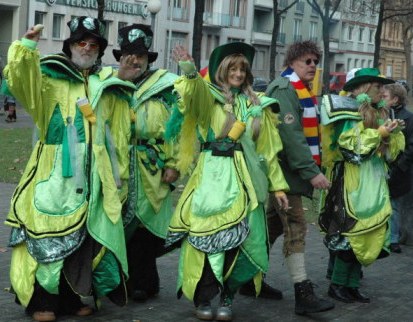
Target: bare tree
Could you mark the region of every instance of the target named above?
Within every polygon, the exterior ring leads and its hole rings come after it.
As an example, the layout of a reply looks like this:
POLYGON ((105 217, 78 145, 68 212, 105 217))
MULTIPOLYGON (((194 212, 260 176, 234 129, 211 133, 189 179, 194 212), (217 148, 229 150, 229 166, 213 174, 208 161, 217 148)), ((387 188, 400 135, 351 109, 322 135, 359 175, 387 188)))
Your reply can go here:
POLYGON ((320 5, 317 0, 307 0, 307 2, 312 8, 320 16, 322 23, 322 33, 324 54, 323 77, 323 92, 327 92, 328 88, 330 71, 330 39, 329 26, 332 21, 333 16, 341 4, 342 0, 325 0, 323 6, 320 5))
POLYGON ((195 65, 200 69, 201 53, 202 32, 203 24, 203 17, 205 5, 205 0, 195 0, 195 9, 194 20, 193 35, 192 50, 192 54, 194 61, 195 65))
POLYGON ((287 6, 283 9, 279 10, 279 1, 277 0, 273 0, 273 19, 274 23, 272 31, 272 38, 270 48, 270 78, 272 81, 275 77, 276 62, 277 48, 277 41, 279 33, 280 18, 282 14, 286 12, 294 5, 298 2, 298 0, 294 0, 291 4, 287 6))
POLYGON ((98 15, 97 19, 101 21, 102 22, 104 22, 104 14, 105 4, 105 0, 97 0, 98 10, 98 15))

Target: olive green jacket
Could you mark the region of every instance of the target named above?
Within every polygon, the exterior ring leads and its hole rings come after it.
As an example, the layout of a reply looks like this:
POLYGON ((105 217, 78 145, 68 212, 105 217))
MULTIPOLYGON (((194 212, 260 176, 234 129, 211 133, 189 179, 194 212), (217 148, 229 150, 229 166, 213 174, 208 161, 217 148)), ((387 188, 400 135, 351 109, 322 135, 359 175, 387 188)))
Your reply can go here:
POLYGON ((311 152, 303 132, 302 122, 303 110, 301 106, 295 90, 287 78, 279 77, 271 82, 266 92, 267 96, 278 99, 280 106, 280 111, 279 115, 280 123, 278 126, 279 133, 283 144, 283 149, 278 155, 280 159, 280 164, 287 182, 290 188, 289 194, 296 194, 309 197, 312 197, 313 189, 310 180, 321 172, 319 168, 313 160, 311 152))

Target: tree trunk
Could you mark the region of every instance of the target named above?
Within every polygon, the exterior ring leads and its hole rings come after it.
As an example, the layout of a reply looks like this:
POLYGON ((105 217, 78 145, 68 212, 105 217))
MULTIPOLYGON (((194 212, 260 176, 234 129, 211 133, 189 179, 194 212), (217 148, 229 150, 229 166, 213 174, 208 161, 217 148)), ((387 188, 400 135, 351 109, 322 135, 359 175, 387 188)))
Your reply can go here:
POLYGON ((273 0, 273 15, 274 23, 272 31, 272 38, 270 48, 270 81, 271 81, 276 78, 275 77, 276 56, 277 54, 276 50, 277 48, 277 40, 279 32, 280 16, 278 12, 278 0, 273 0))
POLYGON ((322 18, 323 23, 322 30, 322 34, 324 47, 324 51, 323 78, 323 94, 324 94, 328 93, 329 89, 330 73, 330 65, 329 42, 330 37, 329 26, 329 19, 331 4, 330 0, 326 1, 325 0, 324 15, 320 18, 322 18))
MULTIPOLYGON (((373 67, 378 67, 379 65, 380 53, 382 30, 382 26, 384 19, 384 0, 381 0, 380 2, 378 20, 375 37, 375 46, 373 62, 373 67)), ((385 69, 383 69, 383 73, 386 73, 385 69)))
POLYGON ((104 20, 104 14, 105 4, 105 0, 97 0, 98 8, 98 15, 97 19, 101 21, 102 23, 104 20))
POLYGON ((192 56, 194 60, 195 65, 199 69, 201 68, 200 64, 201 60, 201 50, 202 34, 203 20, 203 16, 205 4, 205 0, 195 0, 195 9, 194 20, 193 35, 192 52, 192 56))

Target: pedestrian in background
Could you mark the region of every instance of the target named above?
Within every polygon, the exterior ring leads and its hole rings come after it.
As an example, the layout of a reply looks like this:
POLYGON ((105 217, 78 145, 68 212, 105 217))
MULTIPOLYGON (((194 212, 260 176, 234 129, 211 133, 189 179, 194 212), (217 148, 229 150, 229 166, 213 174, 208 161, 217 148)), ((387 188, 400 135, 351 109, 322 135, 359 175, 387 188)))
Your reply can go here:
POLYGON ((4 102, 3 107, 4 105, 4 110, 7 114, 7 116, 5 120, 7 123, 16 122, 17 117, 16 112, 16 101, 14 97, 10 95, 5 95, 4 98, 4 102))
POLYGON ((391 230, 390 251, 397 253, 401 253, 401 248, 399 244, 400 238, 400 228, 401 198, 411 190, 411 170, 413 163, 413 114, 406 109, 407 99, 407 91, 403 85, 397 83, 385 85, 383 89, 383 98, 390 113, 391 119, 400 119, 404 121, 405 126, 402 130, 406 141, 405 149, 398 157, 396 161, 390 164, 390 177, 388 182, 389 186, 392 207, 391 226, 391 230))

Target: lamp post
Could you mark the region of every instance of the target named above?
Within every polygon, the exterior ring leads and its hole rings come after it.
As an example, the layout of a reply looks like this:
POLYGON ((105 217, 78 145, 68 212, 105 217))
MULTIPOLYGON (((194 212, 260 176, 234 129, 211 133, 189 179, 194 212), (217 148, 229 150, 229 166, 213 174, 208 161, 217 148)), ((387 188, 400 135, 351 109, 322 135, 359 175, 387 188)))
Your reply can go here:
MULTIPOLYGON (((151 15, 151 28, 154 35, 155 35, 155 19, 156 15, 161 9, 161 1, 159 0, 148 0, 147 7, 147 8, 151 15)), ((151 47, 152 49, 153 47, 153 41, 151 47)))

